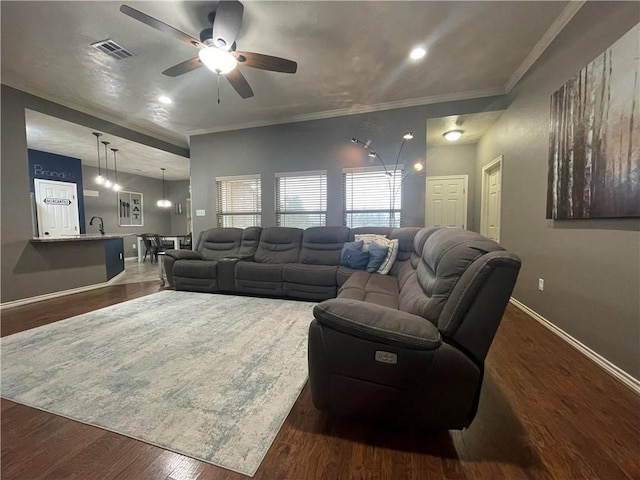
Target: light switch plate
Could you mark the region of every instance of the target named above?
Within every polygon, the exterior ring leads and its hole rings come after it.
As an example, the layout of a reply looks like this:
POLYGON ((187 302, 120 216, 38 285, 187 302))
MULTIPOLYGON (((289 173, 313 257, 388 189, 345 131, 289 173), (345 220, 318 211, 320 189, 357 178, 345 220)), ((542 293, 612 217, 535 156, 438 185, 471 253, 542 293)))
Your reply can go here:
POLYGON ((206 213, 205 209, 197 209, 196 212, 196 216, 205 216, 206 214, 206 213))

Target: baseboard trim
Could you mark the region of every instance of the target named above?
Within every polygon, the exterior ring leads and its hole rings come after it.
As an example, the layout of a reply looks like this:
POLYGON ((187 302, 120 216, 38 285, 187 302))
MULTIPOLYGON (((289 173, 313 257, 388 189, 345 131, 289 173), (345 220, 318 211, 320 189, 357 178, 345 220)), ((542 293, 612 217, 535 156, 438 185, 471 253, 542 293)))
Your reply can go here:
POLYGON ((62 291, 49 293, 42 295, 6 302, 0 304, 0 311, 6 309, 55 298, 72 294, 79 293, 96 289, 111 285, 123 277, 125 273, 124 269, 123 271, 108 281, 102 283, 90 285, 62 291))
POLYGON ((510 302, 525 313, 554 333, 603 369, 609 374, 629 388, 638 395, 640 395, 640 380, 636 379, 590 348, 542 316, 511 296, 510 302))

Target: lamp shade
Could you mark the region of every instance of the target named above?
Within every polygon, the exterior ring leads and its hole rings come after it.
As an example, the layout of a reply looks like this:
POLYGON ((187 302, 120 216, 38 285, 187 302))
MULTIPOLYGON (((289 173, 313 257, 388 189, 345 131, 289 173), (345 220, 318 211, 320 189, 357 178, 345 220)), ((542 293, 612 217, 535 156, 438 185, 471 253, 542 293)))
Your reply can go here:
POLYGON ((225 74, 237 67, 237 60, 230 52, 222 50, 216 47, 210 46, 200 50, 198 54, 200 59, 205 66, 212 71, 218 74, 225 74))

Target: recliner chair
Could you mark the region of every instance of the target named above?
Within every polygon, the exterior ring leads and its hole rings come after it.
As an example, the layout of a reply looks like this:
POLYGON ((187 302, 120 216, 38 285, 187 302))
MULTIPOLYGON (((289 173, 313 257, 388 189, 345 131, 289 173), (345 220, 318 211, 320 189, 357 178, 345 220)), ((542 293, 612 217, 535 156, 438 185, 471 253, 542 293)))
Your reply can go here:
POLYGON ((463 429, 475 418, 484 370, 484 361, 512 292, 520 267, 520 259, 494 242, 476 233, 458 229, 426 229, 415 234, 412 257, 398 268, 396 277, 362 272, 355 273, 344 283, 336 299, 327 300, 314 307, 314 318, 309 333, 309 379, 313 402, 317 408, 339 415, 352 416, 394 425, 440 429, 463 429))

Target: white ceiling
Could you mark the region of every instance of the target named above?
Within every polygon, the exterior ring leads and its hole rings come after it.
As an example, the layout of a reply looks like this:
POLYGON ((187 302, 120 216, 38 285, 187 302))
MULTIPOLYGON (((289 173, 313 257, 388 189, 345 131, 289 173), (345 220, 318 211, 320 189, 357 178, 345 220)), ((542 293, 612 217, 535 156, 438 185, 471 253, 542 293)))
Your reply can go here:
MULTIPOLYGON (((221 105, 216 103, 216 77, 204 68, 174 79, 161 75, 162 70, 196 55, 198 50, 119 13, 120 1, 49 2, 5 2, 1 4, 2 82, 9 85, 184 147, 188 144, 188 132, 217 131, 371 110, 504 93, 531 60, 530 53, 542 50, 570 17, 568 2, 499 1, 495 2, 246 1, 243 22, 237 41, 238 49, 285 57, 298 62, 298 73, 290 75, 240 67, 255 92, 255 97, 243 101, 223 78, 221 84, 221 105), (119 62, 93 48, 89 44, 110 38, 136 54, 119 62), (419 62, 411 62, 406 55, 414 45, 425 45, 429 54, 419 62), (173 96, 174 104, 165 107, 156 100, 162 94, 173 96)), ((206 25, 206 14, 214 8, 217 2, 133 2, 127 4, 196 37, 206 25)))
MULTIPOLYGON (((92 134, 93 130, 83 126, 30 110, 25 111, 27 129, 27 144, 29 148, 81 159, 83 165, 98 168, 96 137, 92 134)), ((165 175, 165 180, 188 180, 190 171, 190 159, 108 134, 104 134, 99 140, 111 142, 108 146, 108 165, 111 179, 113 180, 113 152, 109 149, 117 148, 117 164, 118 172, 122 172, 160 179, 162 175, 161 167, 166 168, 165 175)), ((100 144, 101 167, 104 175, 105 171, 104 146, 100 144)))
POLYGON ((480 139, 499 118, 503 112, 501 111, 459 115, 428 119, 426 124, 427 132, 427 146, 445 146, 469 144, 476 144, 480 139), (443 134, 451 130, 462 130, 463 133, 459 140, 452 142, 445 139, 443 134))

